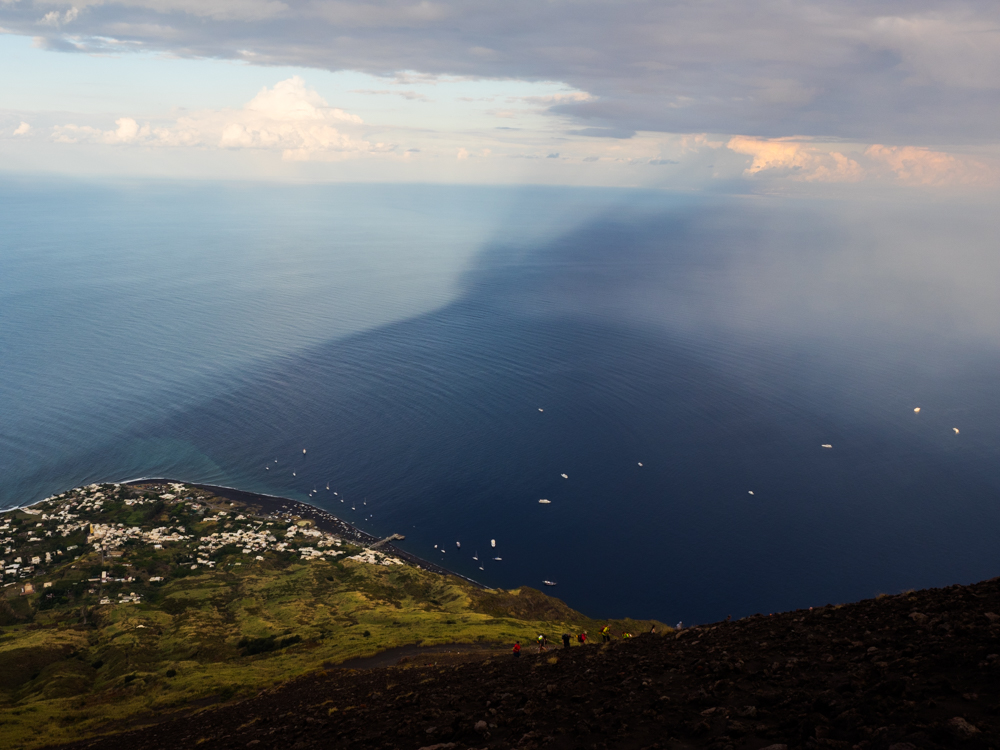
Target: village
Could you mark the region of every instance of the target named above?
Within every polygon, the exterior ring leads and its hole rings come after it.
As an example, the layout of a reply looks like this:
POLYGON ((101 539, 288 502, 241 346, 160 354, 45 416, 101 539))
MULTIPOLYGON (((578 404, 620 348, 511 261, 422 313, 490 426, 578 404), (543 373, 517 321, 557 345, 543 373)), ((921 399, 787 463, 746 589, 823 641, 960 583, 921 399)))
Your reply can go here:
POLYGON ((95 596, 97 606, 137 604, 143 600, 143 588, 200 570, 258 564, 340 558, 371 565, 403 565, 403 560, 374 547, 316 528, 315 521, 281 509, 255 514, 241 502, 215 496, 211 492, 181 483, 163 484, 92 484, 52 496, 37 504, 0 513, 0 590, 5 596, 43 594, 43 600, 57 598, 53 586, 63 589, 68 585, 85 588, 75 593, 95 596), (107 591, 111 586, 120 589, 115 597, 107 591))

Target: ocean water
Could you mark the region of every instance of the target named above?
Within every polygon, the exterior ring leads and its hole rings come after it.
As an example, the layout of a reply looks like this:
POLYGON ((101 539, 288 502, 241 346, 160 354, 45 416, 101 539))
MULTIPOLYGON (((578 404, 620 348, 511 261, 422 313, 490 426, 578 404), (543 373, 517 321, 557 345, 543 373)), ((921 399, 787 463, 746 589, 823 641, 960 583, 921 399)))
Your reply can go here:
POLYGON ((992 577, 1000 568, 995 536, 1000 520, 1000 392, 997 388, 1000 263, 994 257, 996 222, 976 206, 870 200, 853 202, 574 189, 401 186, 269 186, 175 183, 77 184, 6 177, 0 193, 0 507, 28 503, 80 483, 156 475, 221 484, 311 501, 376 534, 405 533, 404 548, 492 586, 559 584, 551 592, 593 616, 640 616, 692 623, 992 577))

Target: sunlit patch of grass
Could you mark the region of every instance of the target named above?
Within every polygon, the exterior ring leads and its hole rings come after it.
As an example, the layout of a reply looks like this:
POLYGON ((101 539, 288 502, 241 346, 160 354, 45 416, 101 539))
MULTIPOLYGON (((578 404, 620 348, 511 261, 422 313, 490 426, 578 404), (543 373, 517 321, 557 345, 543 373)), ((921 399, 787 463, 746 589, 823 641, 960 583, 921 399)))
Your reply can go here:
MULTIPOLYGON (((436 645, 459 643, 507 644, 532 642, 539 633, 597 633, 603 625, 534 590, 483 591, 458 578, 440 576, 409 566, 376 566, 360 563, 317 560, 305 563, 293 558, 284 562, 236 566, 225 564, 161 584, 146 603, 95 608, 86 628, 55 611, 34 630, 20 624, 0 628, 0 674, 6 682, 0 686, 0 728, 6 748, 28 750, 110 732, 159 718, 176 709, 214 700, 238 700, 269 686, 348 659, 372 656, 387 649, 409 644, 436 645), (247 641, 272 639, 283 646, 251 654, 247 641)), ((652 623, 623 620, 611 624, 614 631, 646 632, 652 623)))

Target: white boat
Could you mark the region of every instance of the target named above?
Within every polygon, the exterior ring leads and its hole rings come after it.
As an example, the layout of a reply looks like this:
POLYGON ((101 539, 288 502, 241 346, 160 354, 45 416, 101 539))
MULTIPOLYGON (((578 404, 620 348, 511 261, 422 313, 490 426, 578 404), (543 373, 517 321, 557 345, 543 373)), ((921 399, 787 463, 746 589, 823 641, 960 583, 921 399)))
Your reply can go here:
POLYGON ((491 539, 491 547, 495 548, 496 547, 496 543, 495 539, 491 539))
POLYGON ((294 472, 293 473, 293 477, 296 476, 298 475, 294 472))
POLYGON ((957 428, 953 428, 953 430, 955 434, 959 434, 959 429, 957 428))
POLYGON ((561 474, 561 475, 563 479, 568 479, 568 475, 564 473, 561 474))
POLYGON ((461 543, 458 541, 456 541, 456 547, 460 549, 461 547, 461 543))
POLYGON ((541 412, 545 411, 541 408, 538 408, 539 413, 540 412, 541 412))
POLYGON ((916 407, 915 409, 914 407, 914 413, 920 413, 921 409, 920 407, 916 407))
POLYGON ((824 448, 828 449, 832 448, 832 444, 822 444, 821 447, 824 448))
POLYGON ((556 586, 557 584, 558 583, 551 581, 545 580, 544 579, 543 584, 547 586, 556 586))
POLYGON ((640 462, 638 462, 638 466, 641 467, 644 465, 640 462))
POLYGON ((481 570, 484 570, 483 566, 479 566, 480 571, 481 570))
POLYGON ((303 449, 302 453, 305 454, 306 454, 307 450, 306 452, 306 449, 303 449))
POLYGON ((539 502, 541 504, 551 504, 551 501, 547 499, 539 499, 538 503, 539 502))
POLYGON ((748 491, 749 496, 750 495, 754 495, 754 492, 752 491, 748 491))
POLYGON ((329 482, 326 487, 326 490, 330 490, 329 482))
POLYGON ((494 557, 493 560, 496 561, 502 561, 502 558, 500 557, 494 557))
POLYGON ((477 561, 479 560, 478 556, 478 552, 477 550, 474 556, 473 555, 473 560, 477 561))

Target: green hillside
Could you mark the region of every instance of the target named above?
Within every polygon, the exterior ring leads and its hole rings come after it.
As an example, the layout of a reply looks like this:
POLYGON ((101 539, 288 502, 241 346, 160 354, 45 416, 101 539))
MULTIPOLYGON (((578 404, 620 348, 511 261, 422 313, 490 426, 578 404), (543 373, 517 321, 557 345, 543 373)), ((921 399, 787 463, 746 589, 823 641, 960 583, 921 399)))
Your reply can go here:
MULTIPOLYGON (((494 644, 506 651, 516 638, 526 645, 542 632, 555 641, 563 632, 598 631, 603 625, 532 589, 484 590, 458 577, 431 572, 394 556, 392 548, 376 548, 351 542, 300 517, 260 511, 188 485, 149 486, 93 485, 67 492, 28 509, 0 514, 3 577, 0 600, 0 729, 9 747, 37 747, 156 721, 171 712, 252 695, 265 687, 308 672, 401 645, 494 644)), ((615 621, 612 630, 648 631, 651 622, 615 621)))

